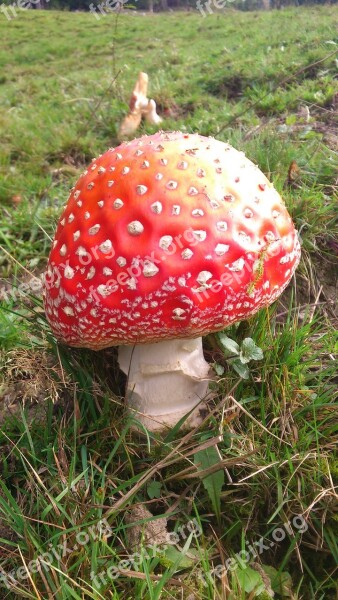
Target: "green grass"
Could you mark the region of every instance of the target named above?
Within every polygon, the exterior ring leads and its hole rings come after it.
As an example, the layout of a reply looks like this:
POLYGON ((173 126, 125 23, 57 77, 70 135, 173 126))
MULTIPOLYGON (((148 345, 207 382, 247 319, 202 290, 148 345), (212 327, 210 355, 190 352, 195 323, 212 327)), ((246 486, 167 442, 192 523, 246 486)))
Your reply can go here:
MULTIPOLYGON (((336 600, 338 547, 335 481, 338 475, 335 353, 337 346, 334 287, 337 267, 337 159, 333 111, 338 57, 334 6, 255 13, 228 12, 203 18, 193 13, 106 16, 97 22, 90 14, 25 11, 9 23, 0 15, 1 50, 0 111, 1 148, 0 153, 0 304, 0 567, 7 573, 24 569, 0 591, 0 598, 83 599, 230 599, 267 598, 270 584, 277 599, 336 600), (226 332, 239 343, 250 336, 264 352, 264 360, 250 363, 250 379, 242 381, 225 358, 216 335, 205 339, 205 358, 225 370, 213 384, 215 396, 203 427, 186 435, 175 429, 164 437, 133 434, 123 411, 124 380, 118 370, 115 349, 97 353, 56 346, 46 323, 39 293, 22 286, 44 270, 58 215, 77 176, 90 158, 117 143, 117 129, 127 109, 130 92, 140 69, 150 74, 150 95, 156 99, 166 129, 183 129, 227 140, 254 160, 281 191, 302 238, 302 260, 293 282, 277 304, 226 332), (146 540, 136 542, 141 564, 125 566, 117 579, 98 577, 135 551, 131 542, 132 523, 140 522, 144 537, 150 528, 143 523, 166 515, 170 532, 176 531, 180 547, 158 541, 157 551, 146 556, 146 540), (24 567, 54 548, 53 564, 27 576, 24 567), (237 555, 260 541, 268 547, 245 565, 237 555), (297 162, 299 172, 295 182, 287 181, 291 161, 297 162), (198 535, 191 535, 184 529, 193 518, 199 525, 198 535), (98 527, 99 519, 108 519, 109 535, 98 527), (284 530, 283 540, 274 540, 276 528, 284 530), (146 506, 150 513, 135 513, 137 506, 146 506), (233 557, 232 569, 222 570, 222 566, 233 557), (298 110, 307 105, 309 120, 298 110), (293 524, 306 523, 306 531, 293 524), (60 544, 68 549, 60 557, 60 544)), ((142 125, 141 133, 154 131, 142 125)))

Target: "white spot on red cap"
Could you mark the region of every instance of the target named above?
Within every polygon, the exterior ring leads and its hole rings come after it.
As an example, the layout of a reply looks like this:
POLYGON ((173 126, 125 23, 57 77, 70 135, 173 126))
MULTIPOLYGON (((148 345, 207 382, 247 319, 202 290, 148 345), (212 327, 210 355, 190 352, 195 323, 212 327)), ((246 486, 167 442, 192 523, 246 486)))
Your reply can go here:
POLYGON ((178 183, 177 181, 173 180, 169 180, 166 185, 166 188, 170 190, 174 190, 177 189, 178 183))
POLYGON ((108 239, 99 245, 99 249, 103 254, 107 254, 111 251, 113 246, 111 240, 108 239))
POLYGON ((173 205, 172 208, 172 215, 176 216, 180 214, 181 208, 179 205, 173 205))
POLYGON ((162 236, 159 241, 159 247, 164 250, 167 250, 172 243, 173 241, 173 237, 169 235, 164 235, 166 236, 162 236))
POLYGON ((250 237, 246 232, 240 231, 238 232, 238 236, 240 243, 244 244, 248 244, 251 242, 251 238, 250 237))
POLYGON ((117 264, 121 267, 124 267, 125 266, 127 262, 125 258, 121 256, 116 259, 117 264))
POLYGON ((92 236, 97 234, 100 229, 100 224, 95 224, 95 225, 91 227, 88 231, 89 235, 91 235, 92 236))
POLYGON ((126 285, 128 289, 133 290, 135 290, 137 286, 137 281, 133 276, 126 281, 126 285))
POLYGON ((144 230, 144 228, 143 224, 139 221, 135 220, 135 221, 130 222, 127 227, 128 232, 132 235, 135 236, 142 234, 144 230))
POLYGON ((97 292, 101 295, 105 297, 106 296, 108 296, 117 290, 118 286, 116 285, 113 286, 109 285, 100 284, 97 288, 97 292))
POLYGON ((73 308, 69 306, 65 306, 63 309, 64 313, 68 316, 74 316, 74 312, 73 308))
POLYGON ((159 271, 159 269, 155 264, 150 261, 145 261, 143 269, 143 275, 146 277, 152 277, 156 275, 159 271))
POLYGON ((93 266, 91 266, 88 271, 86 278, 88 280, 92 279, 94 276, 96 272, 95 267, 93 266))
POLYGON ((192 216, 196 217, 200 217, 204 216, 204 211, 201 209, 193 209, 191 215, 192 213, 192 216))
POLYGON ((189 248, 187 248, 182 251, 181 256, 184 260, 188 260, 189 259, 193 256, 193 251, 189 248))
POLYGON ((138 195, 143 195, 147 192, 148 188, 144 185, 137 185, 136 187, 136 191, 138 195))
POLYGON ((206 271, 201 271, 198 275, 196 279, 198 283, 203 284, 205 284, 208 280, 212 278, 212 273, 209 271, 208 271, 204 270, 206 271))
POLYGON ((124 205, 123 201, 120 199, 116 199, 113 203, 113 207, 117 210, 121 209, 124 205))
POLYGON ((130 172, 130 168, 126 166, 124 167, 123 168, 121 172, 122 175, 125 175, 129 173, 130 172))
POLYGON ((197 239, 199 241, 203 241, 206 239, 207 235, 206 231, 202 230, 193 230, 193 234, 196 240, 197 239))
POLYGON ((84 256, 87 256, 87 251, 83 246, 79 246, 76 251, 75 254, 81 257, 84 256))
POLYGON ((107 184, 110 189, 114 184, 114 180, 109 180, 107 184))
POLYGON ((103 166, 100 166, 98 170, 99 175, 100 174, 103 174, 106 170, 103 166))
POLYGON ((216 255, 221 256, 223 256, 229 249, 229 245, 220 243, 218 243, 215 248, 215 251, 216 255))
POLYGON ((217 231, 218 230, 223 232, 227 231, 228 226, 226 221, 218 221, 216 224, 217 231))
POLYGON ((163 175, 162 173, 158 173, 155 175, 155 179, 158 180, 158 181, 163 179, 163 175))
POLYGON ((232 264, 228 265, 229 270, 237 272, 242 270, 244 266, 245 262, 243 258, 239 258, 239 259, 233 262, 232 264))
POLYGON ((88 220, 90 218, 90 214, 87 210, 84 214, 85 221, 86 220, 88 220))
POLYGON ((188 190, 188 195, 191 196, 198 195, 199 192, 198 191, 196 188, 197 187, 191 186, 188 190))
POLYGON ((68 264, 65 268, 64 273, 65 278, 68 279, 72 279, 74 276, 74 269, 72 269, 68 264))
POLYGON ((59 251, 61 256, 65 256, 67 252, 67 246, 64 244, 63 244, 60 249, 60 251, 59 251))
POLYGON ((184 320, 186 317, 186 310, 178 307, 178 308, 173 309, 173 314, 172 316, 173 320, 184 320))
POLYGON ((163 206, 162 208, 162 203, 158 201, 157 201, 153 203, 150 208, 151 208, 152 212, 156 214, 160 214, 162 212, 163 206))

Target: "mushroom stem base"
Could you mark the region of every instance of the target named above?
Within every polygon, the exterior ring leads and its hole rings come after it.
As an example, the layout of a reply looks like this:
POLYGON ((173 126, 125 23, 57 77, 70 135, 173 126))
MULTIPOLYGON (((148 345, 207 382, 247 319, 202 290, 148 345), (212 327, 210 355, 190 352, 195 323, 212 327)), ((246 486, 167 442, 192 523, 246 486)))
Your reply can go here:
POLYGON ((197 426, 203 419, 203 410, 205 406, 201 401, 205 398, 208 392, 208 382, 209 366, 203 357, 202 338, 186 339, 171 340, 164 342, 132 346, 120 346, 118 353, 119 366, 128 378, 126 392, 128 410, 135 413, 136 418, 151 431, 163 430, 167 427, 173 427, 182 417, 191 412, 184 424, 184 428, 191 428, 197 426))

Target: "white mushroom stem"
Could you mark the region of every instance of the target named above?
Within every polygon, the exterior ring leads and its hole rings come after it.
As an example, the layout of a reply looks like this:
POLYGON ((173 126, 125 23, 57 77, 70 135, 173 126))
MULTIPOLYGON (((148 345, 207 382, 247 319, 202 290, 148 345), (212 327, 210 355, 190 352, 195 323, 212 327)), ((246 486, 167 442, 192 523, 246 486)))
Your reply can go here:
POLYGON ((130 112, 124 119, 119 129, 119 137, 121 140, 132 136, 140 125, 143 116, 150 124, 157 125, 162 122, 162 118, 157 114, 156 107, 156 102, 152 99, 148 100, 147 96, 148 82, 149 79, 147 74, 143 72, 140 72, 129 103, 130 112))
POLYGON ((144 424, 149 430, 154 431, 174 426, 182 417, 191 412, 183 427, 194 427, 202 421, 202 401, 208 393, 208 382, 209 366, 203 355, 202 338, 195 339, 180 339, 133 346, 119 346, 118 357, 120 368, 128 376, 126 394, 128 409, 134 413, 136 418, 144 424))
POLYGON ((162 118, 157 114, 156 109, 156 103, 155 101, 151 99, 148 104, 147 108, 143 111, 144 116, 145 114, 145 119, 151 124, 156 125, 160 124, 162 122, 162 118))

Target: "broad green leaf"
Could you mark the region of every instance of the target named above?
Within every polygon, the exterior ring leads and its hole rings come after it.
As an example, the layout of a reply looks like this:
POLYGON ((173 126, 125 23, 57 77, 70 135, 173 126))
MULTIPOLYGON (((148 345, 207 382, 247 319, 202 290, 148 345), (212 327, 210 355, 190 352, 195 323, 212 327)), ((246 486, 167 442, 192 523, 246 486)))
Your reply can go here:
POLYGON ((161 482, 157 481, 151 481, 147 486, 147 493, 150 499, 157 498, 159 498, 161 494, 161 489, 162 485, 161 482))
POLYGON ((232 354, 238 355, 240 350, 239 344, 227 336, 223 333, 219 333, 219 339, 221 344, 225 350, 228 355, 234 355, 232 354))
POLYGON ((174 546, 170 545, 165 549, 165 557, 160 559, 160 563, 166 566, 171 566, 176 563, 178 563, 180 569, 184 569, 192 567, 194 563, 198 561, 198 554, 196 550, 190 549, 184 556, 181 551, 174 546))
MULTIPOLYGON (((168 564, 160 580, 157 584, 152 597, 153 600, 159 600, 161 596, 162 592, 170 578, 179 570, 180 565, 188 551, 189 551, 193 535, 191 532, 185 543, 178 554, 177 558, 173 564, 168 560, 168 564)), ((164 555, 162 555, 161 560, 164 561, 166 560, 164 555)))
POLYGON ((224 368, 223 366, 218 364, 219 363, 215 363, 214 362, 213 367, 215 371, 218 376, 222 376, 224 373, 224 368))
POLYGON ((241 359, 233 359, 235 360, 231 361, 231 365, 234 369, 240 376, 240 377, 244 379, 248 379, 249 377, 249 369, 246 364, 244 364, 239 360, 241 359))
POLYGON ((281 572, 277 571, 274 567, 267 565, 262 565, 263 570, 267 574, 271 581, 271 586, 273 591, 284 598, 293 598, 292 585, 292 580, 291 575, 287 572, 281 572))
POLYGON ((245 338, 241 344, 240 355, 240 359, 242 363, 247 363, 253 360, 263 360, 263 351, 257 346, 252 338, 245 338))
POLYGON ((239 567, 233 572, 240 586, 241 590, 246 592, 247 594, 251 594, 251 598, 253 591, 256 597, 266 589, 261 575, 253 569, 249 567, 243 569, 239 567))
MULTIPOLYGON (((202 481, 211 501, 215 513, 218 520, 220 519, 220 496, 224 481, 224 472, 221 466, 219 470, 203 478, 202 481)), ((220 462, 220 458, 214 446, 197 452, 194 456, 194 464, 197 465, 199 470, 205 470, 220 462)))

